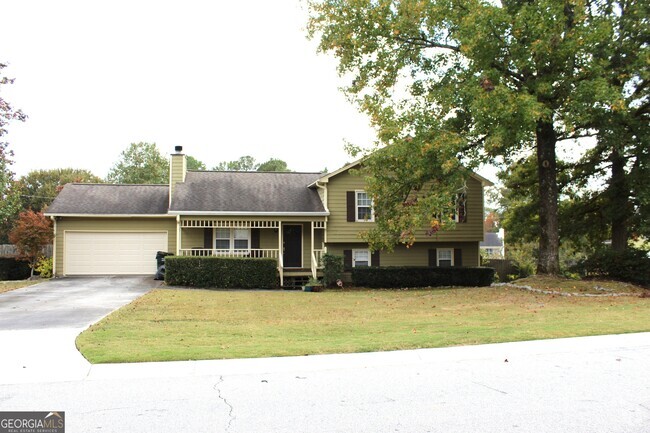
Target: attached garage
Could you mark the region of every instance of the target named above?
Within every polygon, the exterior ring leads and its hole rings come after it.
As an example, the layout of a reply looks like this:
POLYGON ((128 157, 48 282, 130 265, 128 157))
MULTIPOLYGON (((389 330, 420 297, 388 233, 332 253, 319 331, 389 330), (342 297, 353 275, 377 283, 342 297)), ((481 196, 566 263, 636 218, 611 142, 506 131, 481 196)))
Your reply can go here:
POLYGON ((129 275, 152 274, 156 273, 156 251, 168 251, 168 232, 84 232, 66 231, 64 238, 65 251, 64 266, 64 275, 129 275))

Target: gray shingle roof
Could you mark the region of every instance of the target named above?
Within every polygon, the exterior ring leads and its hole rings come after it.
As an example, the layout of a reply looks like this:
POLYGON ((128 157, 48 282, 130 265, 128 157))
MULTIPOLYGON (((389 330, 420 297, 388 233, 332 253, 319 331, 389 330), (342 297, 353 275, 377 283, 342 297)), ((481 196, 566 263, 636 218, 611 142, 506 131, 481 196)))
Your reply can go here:
POLYGON ((235 172, 189 171, 184 182, 177 184, 172 200, 170 211, 226 212, 301 213, 307 213, 326 212, 316 190, 307 187, 323 175, 320 173, 308 173, 240 172, 235 172))
POLYGON ((483 247, 501 247, 503 246, 503 242, 498 233, 486 232, 485 235, 485 240, 482 242, 480 242, 480 246, 483 247))
POLYGON ((78 214, 101 215, 156 215, 167 214, 169 201, 169 185, 129 185, 72 183, 64 186, 64 187, 47 210, 45 214, 78 214))

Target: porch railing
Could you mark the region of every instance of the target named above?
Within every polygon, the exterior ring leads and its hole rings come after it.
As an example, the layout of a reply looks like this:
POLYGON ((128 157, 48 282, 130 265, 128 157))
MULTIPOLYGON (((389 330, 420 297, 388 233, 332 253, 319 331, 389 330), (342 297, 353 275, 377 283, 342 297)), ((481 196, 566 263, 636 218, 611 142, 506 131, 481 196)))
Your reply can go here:
POLYGON ((253 249, 231 250, 210 249, 194 248, 190 249, 180 249, 179 254, 182 256, 193 256, 206 257, 210 256, 229 257, 240 257, 263 258, 267 258, 278 259, 279 255, 279 249, 253 249))
POLYGON ((312 275, 315 279, 317 276, 317 270, 323 268, 321 261, 322 255, 324 254, 324 250, 314 250, 312 251, 311 260, 311 269, 312 275))

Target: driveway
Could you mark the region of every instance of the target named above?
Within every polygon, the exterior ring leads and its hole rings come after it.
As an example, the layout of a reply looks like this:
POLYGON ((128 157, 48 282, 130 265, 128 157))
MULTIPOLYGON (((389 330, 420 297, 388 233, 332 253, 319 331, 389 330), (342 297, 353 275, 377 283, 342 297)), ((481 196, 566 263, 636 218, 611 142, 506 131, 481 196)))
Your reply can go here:
POLYGON ((0 345, 2 352, 0 359, 0 383, 19 383, 28 381, 73 379, 86 374, 90 366, 75 348, 75 338, 79 333, 111 312, 135 299, 160 284, 151 277, 110 277, 86 277, 64 278, 48 281, 32 286, 0 294, 0 345))

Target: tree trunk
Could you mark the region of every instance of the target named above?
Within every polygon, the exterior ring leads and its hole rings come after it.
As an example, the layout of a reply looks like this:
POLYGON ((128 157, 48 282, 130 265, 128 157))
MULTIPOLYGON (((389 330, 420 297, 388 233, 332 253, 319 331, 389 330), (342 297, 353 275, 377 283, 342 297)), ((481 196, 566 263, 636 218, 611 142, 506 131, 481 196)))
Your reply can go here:
POLYGON ((628 222, 629 204, 628 202, 630 193, 626 183, 625 160, 620 154, 617 149, 613 149, 610 158, 612 166, 612 171, 609 186, 609 191, 611 223, 611 239, 612 241, 611 248, 615 251, 623 252, 627 247, 628 239, 627 220, 628 222))
POLYGON ((552 122, 541 120, 537 122, 536 134, 540 208, 539 215, 540 238, 537 271, 540 274, 550 274, 555 275, 559 273, 559 232, 558 209, 558 188, 556 174, 556 159, 555 150, 557 138, 552 122))

